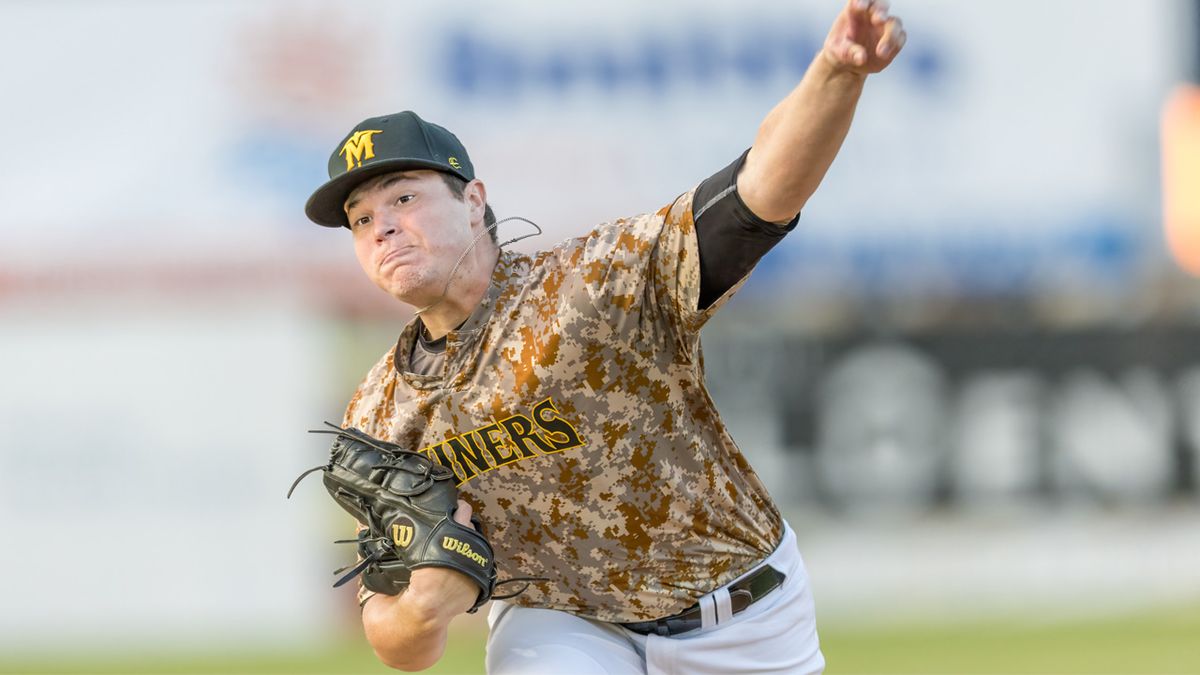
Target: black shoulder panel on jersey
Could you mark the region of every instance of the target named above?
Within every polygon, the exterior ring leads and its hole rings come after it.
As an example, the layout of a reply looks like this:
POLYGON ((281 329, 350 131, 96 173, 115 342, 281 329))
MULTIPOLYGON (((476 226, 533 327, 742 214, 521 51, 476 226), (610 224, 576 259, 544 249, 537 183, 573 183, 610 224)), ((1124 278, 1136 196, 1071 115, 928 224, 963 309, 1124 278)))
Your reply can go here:
POLYGON ((730 164, 701 183, 693 198, 693 212, 697 233, 701 273, 701 286, 698 310, 708 307, 750 272, 759 259, 797 225, 799 216, 783 226, 757 217, 745 204, 737 193, 737 176, 749 151, 749 149, 730 164))

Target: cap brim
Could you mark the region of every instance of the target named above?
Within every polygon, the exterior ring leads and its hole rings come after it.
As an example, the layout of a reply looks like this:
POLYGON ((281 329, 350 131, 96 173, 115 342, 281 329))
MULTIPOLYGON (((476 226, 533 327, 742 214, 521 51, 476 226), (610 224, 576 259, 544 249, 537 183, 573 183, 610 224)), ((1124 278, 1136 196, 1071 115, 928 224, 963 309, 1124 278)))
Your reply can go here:
POLYGON ((356 187, 365 181, 383 174, 410 169, 428 169, 455 175, 465 180, 469 180, 448 166, 427 160, 413 159, 392 159, 373 162, 369 166, 361 167, 330 180, 318 188, 310 197, 305 206, 305 212, 308 218, 317 224, 328 227, 347 227, 348 223, 344 205, 346 200, 356 187))

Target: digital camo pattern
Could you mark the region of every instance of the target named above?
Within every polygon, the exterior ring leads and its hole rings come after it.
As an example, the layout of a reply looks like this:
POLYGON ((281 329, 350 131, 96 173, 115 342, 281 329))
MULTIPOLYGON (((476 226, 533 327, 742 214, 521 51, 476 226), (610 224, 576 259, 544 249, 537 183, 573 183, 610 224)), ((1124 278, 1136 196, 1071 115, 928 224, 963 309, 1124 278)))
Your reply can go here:
POLYGON ((674 614, 694 604, 700 596, 736 578, 774 550, 783 530, 777 508, 729 435, 704 386, 698 329, 736 288, 704 312, 697 311, 699 266, 690 192, 657 213, 616 221, 533 257, 502 251, 488 294, 465 324, 447 337, 444 377, 422 377, 393 368, 394 353, 408 354, 417 335, 416 319, 405 328, 397 344, 370 371, 348 406, 344 423, 426 454, 457 472, 461 493, 483 521, 495 550, 500 576, 548 577, 511 601, 520 605, 558 609, 608 621, 640 621, 674 614))

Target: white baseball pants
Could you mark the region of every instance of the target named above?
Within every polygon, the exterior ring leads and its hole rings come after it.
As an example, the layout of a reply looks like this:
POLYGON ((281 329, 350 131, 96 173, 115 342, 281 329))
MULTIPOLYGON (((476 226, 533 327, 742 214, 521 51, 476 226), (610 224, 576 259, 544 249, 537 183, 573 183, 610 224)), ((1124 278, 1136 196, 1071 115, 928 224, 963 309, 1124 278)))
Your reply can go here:
POLYGON ((761 564, 770 564, 787 575, 784 584, 736 616, 731 616, 728 588, 721 588, 701 598, 705 621, 703 627, 678 636, 640 635, 615 624, 586 619, 560 611, 519 607, 503 601, 494 601, 487 620, 490 628, 486 659, 488 675, 631 675, 728 675, 738 673, 819 674, 825 669, 815 623, 814 603, 794 533, 786 524, 782 544, 761 564))

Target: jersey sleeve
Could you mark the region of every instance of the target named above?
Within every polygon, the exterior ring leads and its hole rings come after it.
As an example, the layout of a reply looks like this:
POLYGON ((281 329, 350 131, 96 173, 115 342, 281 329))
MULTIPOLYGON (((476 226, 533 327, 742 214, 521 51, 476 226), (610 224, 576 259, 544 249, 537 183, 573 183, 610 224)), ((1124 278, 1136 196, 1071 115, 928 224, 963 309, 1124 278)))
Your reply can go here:
POLYGON ((667 328, 683 340, 703 323, 696 311, 699 294, 699 267, 694 225, 690 207, 694 191, 688 191, 657 212, 606 223, 575 242, 565 262, 573 275, 575 306, 582 298, 601 324, 616 332, 618 341, 645 339, 648 332, 667 328))
POLYGON ((746 154, 655 213, 607 223, 580 240, 571 267, 576 270, 590 300, 602 318, 619 331, 649 330, 659 324, 671 328, 683 344, 691 341, 708 319, 740 288, 759 259, 796 225, 796 220, 783 225, 767 222, 754 215, 736 193, 736 179, 746 154))
POLYGON ((748 276, 758 261, 789 232, 795 228, 799 219, 799 214, 786 224, 773 223, 760 218, 745 205, 737 191, 737 177, 749 151, 747 150, 729 165, 706 180, 697 188, 693 202, 693 214, 697 235, 701 280, 699 307, 703 309, 713 304, 748 276))

